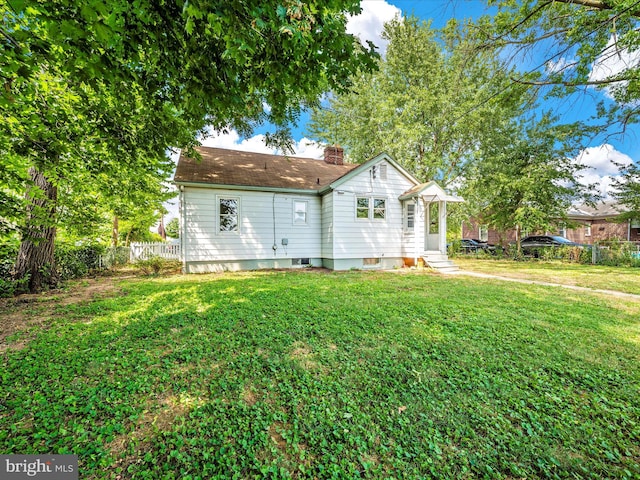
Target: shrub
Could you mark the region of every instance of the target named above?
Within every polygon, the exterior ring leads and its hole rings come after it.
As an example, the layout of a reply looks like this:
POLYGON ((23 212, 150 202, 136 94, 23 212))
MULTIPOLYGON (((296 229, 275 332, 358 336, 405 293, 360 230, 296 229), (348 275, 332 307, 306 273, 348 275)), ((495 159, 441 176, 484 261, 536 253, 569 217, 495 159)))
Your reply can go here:
POLYGON ((178 271, 181 269, 181 262, 177 260, 166 259, 156 255, 153 255, 148 258, 136 261, 134 265, 145 275, 158 275, 161 273, 166 273, 178 271))
POLYGON ((28 283, 28 277, 18 281, 13 278, 13 269, 16 261, 18 250, 18 243, 0 243, 0 297, 9 297, 14 295, 18 292, 23 290, 25 285, 28 283))
POLYGON ((104 250, 104 247, 97 245, 82 245, 78 246, 64 243, 56 244, 55 255, 55 259, 59 276, 61 280, 76 278, 82 277, 93 271, 98 270, 100 266, 99 262, 100 256, 104 250))

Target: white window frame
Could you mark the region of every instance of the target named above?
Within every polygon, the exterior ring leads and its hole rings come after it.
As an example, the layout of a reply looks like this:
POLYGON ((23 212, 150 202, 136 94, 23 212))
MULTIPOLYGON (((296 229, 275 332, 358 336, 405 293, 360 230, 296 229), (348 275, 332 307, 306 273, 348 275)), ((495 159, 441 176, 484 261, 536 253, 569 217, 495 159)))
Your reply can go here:
POLYGON ((567 228, 566 224, 562 223, 559 226, 558 231, 558 235, 562 237, 567 238, 567 228))
POLYGON ((236 235, 240 234, 241 228, 241 199, 239 196, 218 195, 216 198, 216 230, 219 235, 236 235), (232 200, 236 201, 237 207, 236 218, 237 216, 236 228, 233 230, 222 230, 221 219, 222 214, 221 211, 221 200, 232 200))
POLYGON ((592 236, 592 228, 591 224, 585 224, 584 226, 585 232, 584 234, 586 238, 592 236))
POLYGON ((483 225, 479 225, 478 230, 478 239, 484 242, 488 242, 488 225, 484 224, 483 225))
POLYGON ((309 203, 307 200, 301 200, 293 199, 292 212, 293 218, 292 216, 293 225, 300 226, 304 226, 308 225, 308 221, 309 203), (297 205, 304 205, 304 220, 298 220, 297 212, 298 214, 297 205))
POLYGON ((374 221, 382 222, 386 222, 388 209, 387 206, 387 199, 380 197, 373 197, 370 202, 370 218, 374 221), (383 215, 382 218, 376 218, 376 211, 380 211, 380 207, 376 207, 376 201, 380 201, 384 202, 382 210, 383 215))
POLYGON ((386 197, 368 196, 355 196, 355 217, 356 221, 363 221, 386 222, 388 213, 388 200, 386 197), (376 210, 381 210, 375 206, 377 201, 381 201, 384 202, 383 213, 383 218, 375 218, 376 210), (359 200, 367 200, 367 205, 366 209, 367 213, 366 217, 357 215, 360 212, 364 213, 365 206, 359 207, 359 200))
POLYGON ((412 201, 405 204, 405 221, 404 225, 405 227, 405 231, 411 232, 415 230, 416 207, 416 203, 412 201), (412 207, 413 212, 410 215, 409 211, 409 207, 412 207), (412 225, 409 224, 410 220, 412 223, 412 225))
POLYGON ((355 196, 355 219, 358 221, 362 221, 369 220, 371 215, 370 211, 371 209, 371 198, 363 196, 355 196), (359 207, 359 200, 366 200, 367 204, 366 208, 367 216, 359 216, 358 212, 364 212, 364 207, 359 207))

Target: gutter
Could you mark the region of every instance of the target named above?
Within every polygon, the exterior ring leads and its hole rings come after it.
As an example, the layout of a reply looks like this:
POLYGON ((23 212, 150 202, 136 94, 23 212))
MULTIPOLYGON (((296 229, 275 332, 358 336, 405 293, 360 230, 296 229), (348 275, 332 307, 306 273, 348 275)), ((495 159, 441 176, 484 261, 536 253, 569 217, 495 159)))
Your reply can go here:
POLYGON ((275 187, 249 186, 241 185, 236 185, 214 184, 206 182, 183 182, 173 181, 174 184, 180 187, 192 187, 199 188, 218 189, 233 190, 254 191, 278 193, 287 193, 292 194, 318 196, 322 194, 319 190, 299 189, 275 187))

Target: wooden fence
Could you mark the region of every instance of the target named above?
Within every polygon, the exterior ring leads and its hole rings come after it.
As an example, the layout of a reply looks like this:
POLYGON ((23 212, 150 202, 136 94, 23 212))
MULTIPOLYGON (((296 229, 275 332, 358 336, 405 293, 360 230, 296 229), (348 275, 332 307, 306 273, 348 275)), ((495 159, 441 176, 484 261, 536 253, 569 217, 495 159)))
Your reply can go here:
POLYGON ((130 261, 133 262, 154 257, 159 257, 167 259, 174 259, 179 260, 181 252, 180 244, 176 244, 157 242, 142 242, 138 243, 130 243, 130 261))

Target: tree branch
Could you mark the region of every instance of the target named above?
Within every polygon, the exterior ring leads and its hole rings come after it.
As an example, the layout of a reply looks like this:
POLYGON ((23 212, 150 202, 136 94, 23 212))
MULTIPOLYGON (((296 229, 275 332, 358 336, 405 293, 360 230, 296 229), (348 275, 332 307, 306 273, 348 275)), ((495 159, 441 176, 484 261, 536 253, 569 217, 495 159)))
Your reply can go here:
POLYGON ((624 81, 628 81, 631 79, 624 78, 610 79, 591 81, 578 82, 562 81, 553 81, 549 80, 543 81, 528 81, 511 77, 510 78, 513 82, 525 85, 538 86, 542 86, 561 85, 569 87, 590 86, 607 85, 624 81))

